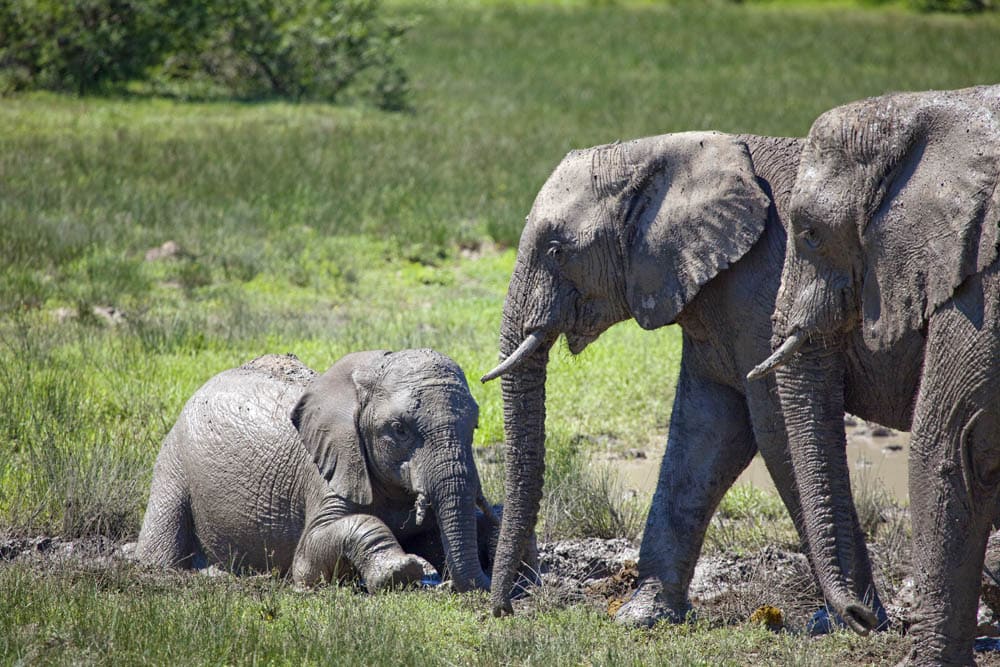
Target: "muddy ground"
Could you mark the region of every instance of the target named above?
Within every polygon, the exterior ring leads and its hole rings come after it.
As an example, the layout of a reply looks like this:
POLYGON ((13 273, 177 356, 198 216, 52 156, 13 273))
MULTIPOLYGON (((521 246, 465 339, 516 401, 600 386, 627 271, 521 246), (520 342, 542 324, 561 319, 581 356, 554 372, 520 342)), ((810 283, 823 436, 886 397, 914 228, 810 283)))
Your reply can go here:
MULTIPOLYGON (((698 562, 689 592, 697 617, 719 625, 761 621, 773 628, 799 633, 820 632, 826 622, 822 598, 810 572, 805 555, 770 547, 747 553, 706 553, 698 562)), ((542 584, 514 603, 519 613, 571 605, 586 605, 611 616, 633 590, 637 575, 638 545, 627 540, 587 538, 541 543, 539 547, 542 584)), ((15 563, 35 566, 42 570, 57 566, 97 570, 134 566, 130 558, 134 543, 117 543, 102 536, 71 540, 47 537, 0 538, 0 567, 15 563)), ((873 561, 894 627, 905 631, 912 594, 906 581, 896 589, 888 579, 888 567, 898 570, 898 560, 890 565, 877 544, 872 547, 873 561)), ((982 637, 1000 637, 1000 583, 985 578, 979 632, 982 637)), ((992 538, 988 562, 1000 563, 1000 535, 992 538)), ((157 576, 157 572, 150 570, 148 576, 157 576)))

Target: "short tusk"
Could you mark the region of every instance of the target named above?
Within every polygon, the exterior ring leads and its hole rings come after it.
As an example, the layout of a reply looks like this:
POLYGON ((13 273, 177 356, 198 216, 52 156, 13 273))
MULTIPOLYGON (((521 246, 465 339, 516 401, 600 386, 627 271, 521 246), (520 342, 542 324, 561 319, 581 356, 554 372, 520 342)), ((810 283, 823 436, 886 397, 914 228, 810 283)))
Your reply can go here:
POLYGON ((500 522, 493 509, 493 508, 482 493, 481 491, 477 497, 476 504, 493 526, 499 525, 500 522))
POLYGON ((526 358, 532 354, 541 344, 544 338, 543 332, 536 330, 529 334, 516 350, 495 368, 486 374, 481 378, 481 382, 485 383, 503 375, 519 364, 526 358))
POLYGON ((776 350, 763 362, 750 371, 747 375, 748 381, 754 381, 762 378, 787 362, 793 356, 806 340, 807 336, 802 332, 797 330, 784 341, 780 347, 776 350))
POLYGON ((415 525, 420 527, 425 519, 426 511, 431 504, 425 494, 419 492, 414 506, 415 512, 415 525))

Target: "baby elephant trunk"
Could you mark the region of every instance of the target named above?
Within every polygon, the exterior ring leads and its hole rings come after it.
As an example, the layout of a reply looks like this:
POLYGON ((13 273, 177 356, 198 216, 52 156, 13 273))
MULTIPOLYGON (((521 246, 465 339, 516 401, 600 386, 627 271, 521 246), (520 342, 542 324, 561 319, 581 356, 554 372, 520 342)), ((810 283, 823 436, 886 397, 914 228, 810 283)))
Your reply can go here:
POLYGON ((477 473, 473 464, 460 461, 449 461, 447 467, 452 469, 449 473, 434 480, 428 485, 428 496, 437 516, 442 544, 449 572, 456 590, 462 592, 474 589, 489 590, 491 581, 483 571, 479 558, 476 506, 477 500, 481 495, 477 473))

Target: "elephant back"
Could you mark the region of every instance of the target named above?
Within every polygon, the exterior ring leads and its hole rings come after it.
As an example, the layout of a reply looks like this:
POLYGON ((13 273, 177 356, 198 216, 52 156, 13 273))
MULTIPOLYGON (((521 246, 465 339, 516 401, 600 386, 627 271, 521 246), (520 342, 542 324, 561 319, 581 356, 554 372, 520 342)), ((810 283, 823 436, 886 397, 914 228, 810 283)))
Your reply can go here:
POLYGON ((260 356, 240 366, 240 370, 263 373, 278 381, 305 386, 317 376, 316 372, 303 364, 296 355, 289 353, 284 354, 270 354, 260 356))
POLYGON ((288 415, 303 393, 309 377, 316 374, 291 355, 268 355, 216 375, 195 393, 185 407, 171 435, 187 484, 196 534, 210 562, 257 570, 287 570, 304 523, 308 496, 324 485, 303 447, 288 415))

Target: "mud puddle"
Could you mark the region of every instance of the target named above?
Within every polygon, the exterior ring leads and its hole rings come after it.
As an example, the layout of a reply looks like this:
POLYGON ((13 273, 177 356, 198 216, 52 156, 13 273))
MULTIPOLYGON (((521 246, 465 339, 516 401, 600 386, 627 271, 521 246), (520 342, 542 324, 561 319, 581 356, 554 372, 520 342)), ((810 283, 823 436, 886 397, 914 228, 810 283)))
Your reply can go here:
MULTIPOLYGON (((845 425, 848 440, 847 454, 854 484, 876 484, 882 487, 898 502, 906 503, 908 498, 907 479, 907 459, 909 451, 909 433, 895 431, 854 417, 845 417, 845 425)), ((626 455, 602 455, 597 460, 606 464, 619 475, 625 490, 643 495, 651 495, 655 489, 663 453, 662 448, 657 450, 631 451, 626 455)), ((750 485, 775 493, 775 488, 762 458, 758 454, 737 480, 737 484, 750 485)))

